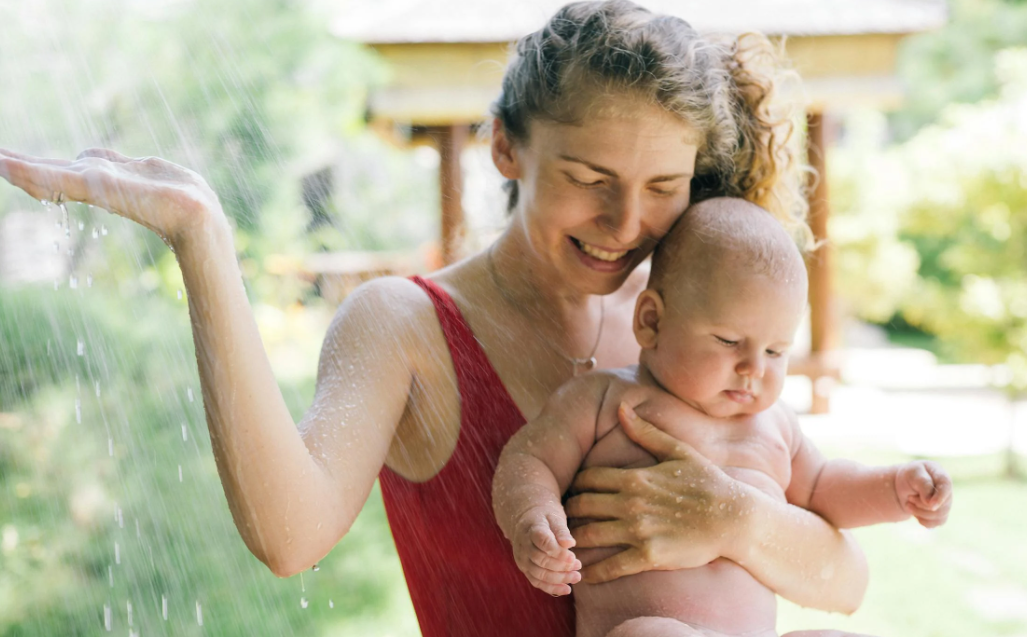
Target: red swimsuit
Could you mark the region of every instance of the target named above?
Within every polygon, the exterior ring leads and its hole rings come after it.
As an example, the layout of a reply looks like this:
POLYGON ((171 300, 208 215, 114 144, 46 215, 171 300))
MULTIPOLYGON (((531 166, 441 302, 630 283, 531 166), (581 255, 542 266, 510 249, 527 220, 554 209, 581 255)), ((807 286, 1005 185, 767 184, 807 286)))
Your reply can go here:
POLYGON ((425 483, 412 483, 385 467, 379 476, 387 514, 423 637, 523 637, 573 637, 574 613, 570 596, 554 598, 531 586, 514 563, 511 547, 495 522, 491 504, 491 483, 502 447, 525 421, 451 297, 433 282, 415 276, 411 278, 431 297, 450 350, 461 399, 461 418, 459 438, 455 450, 443 470, 425 483))

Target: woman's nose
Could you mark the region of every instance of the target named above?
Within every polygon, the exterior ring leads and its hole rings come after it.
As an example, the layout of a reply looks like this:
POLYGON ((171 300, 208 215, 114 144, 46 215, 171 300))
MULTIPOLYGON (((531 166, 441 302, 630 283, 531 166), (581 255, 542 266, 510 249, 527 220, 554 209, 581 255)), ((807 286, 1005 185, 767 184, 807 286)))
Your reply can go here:
POLYGON ((641 232, 642 208, 641 198, 637 193, 627 192, 622 192, 610 199, 602 223, 605 228, 619 245, 615 247, 634 246, 641 232))

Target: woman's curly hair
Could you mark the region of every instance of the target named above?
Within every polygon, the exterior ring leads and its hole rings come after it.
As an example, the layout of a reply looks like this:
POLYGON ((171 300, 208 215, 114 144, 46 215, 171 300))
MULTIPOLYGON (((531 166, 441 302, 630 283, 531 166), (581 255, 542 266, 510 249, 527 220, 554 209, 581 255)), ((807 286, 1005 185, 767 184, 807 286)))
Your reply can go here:
MULTIPOLYGON (((692 186, 693 202, 719 196, 740 196, 772 212, 804 248, 812 247, 812 236, 806 223, 805 172, 797 158, 792 113, 783 113, 774 97, 776 83, 789 73, 782 68, 778 52, 766 37, 751 33, 735 38, 703 37, 685 21, 672 16, 655 14, 627 0, 607 0, 600 2, 575 2, 562 7, 542 29, 519 40, 503 80, 502 93, 491 109, 513 141, 526 143, 530 121, 537 119, 567 123, 581 122, 597 98, 612 91, 625 91, 669 110, 702 134, 692 186)), ((518 200, 517 182, 506 183, 511 210, 518 200)))

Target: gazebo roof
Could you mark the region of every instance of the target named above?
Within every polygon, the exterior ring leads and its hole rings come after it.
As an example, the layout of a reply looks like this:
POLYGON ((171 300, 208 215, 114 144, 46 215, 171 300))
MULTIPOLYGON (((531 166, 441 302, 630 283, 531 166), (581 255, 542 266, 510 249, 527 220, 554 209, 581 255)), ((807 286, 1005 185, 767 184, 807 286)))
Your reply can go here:
MULTIPOLYGON (((811 36, 913 33, 940 27, 946 22, 947 8, 944 0, 717 0, 642 0, 641 4, 654 12, 670 14, 684 18, 701 31, 713 33, 736 33, 758 31, 770 35, 811 36)), ((472 43, 509 42, 538 29, 566 0, 378 0, 374 2, 349 2, 330 27, 336 36, 371 44, 428 43, 472 43)))

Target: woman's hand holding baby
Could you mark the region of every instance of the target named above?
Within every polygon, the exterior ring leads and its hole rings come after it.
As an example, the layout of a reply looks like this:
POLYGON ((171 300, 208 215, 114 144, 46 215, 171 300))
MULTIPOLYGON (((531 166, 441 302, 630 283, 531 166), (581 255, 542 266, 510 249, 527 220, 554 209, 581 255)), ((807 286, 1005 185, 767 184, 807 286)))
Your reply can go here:
POLYGON ((928 461, 914 461, 899 467, 895 477, 895 490, 899 503, 903 510, 917 519, 923 527, 932 528, 945 523, 952 505, 952 482, 946 471, 936 463, 928 461))
POLYGON ((740 518, 748 497, 748 487, 732 479, 689 446, 639 418, 630 407, 622 404, 619 414, 622 426, 629 437, 656 457, 661 462, 653 467, 637 469, 589 468, 578 474, 572 487, 576 495, 568 500, 565 507, 570 517, 599 519, 574 529, 573 533, 579 548, 626 546, 624 551, 581 570, 583 582, 599 583, 647 570, 668 570, 699 567, 730 553, 729 548, 743 531, 740 518))
POLYGON ((570 585, 581 581, 581 564, 570 550, 576 544, 568 528, 566 517, 562 511, 548 511, 543 508, 533 508, 521 515, 511 538, 516 564, 534 586, 554 596, 567 595, 572 591, 570 585))

